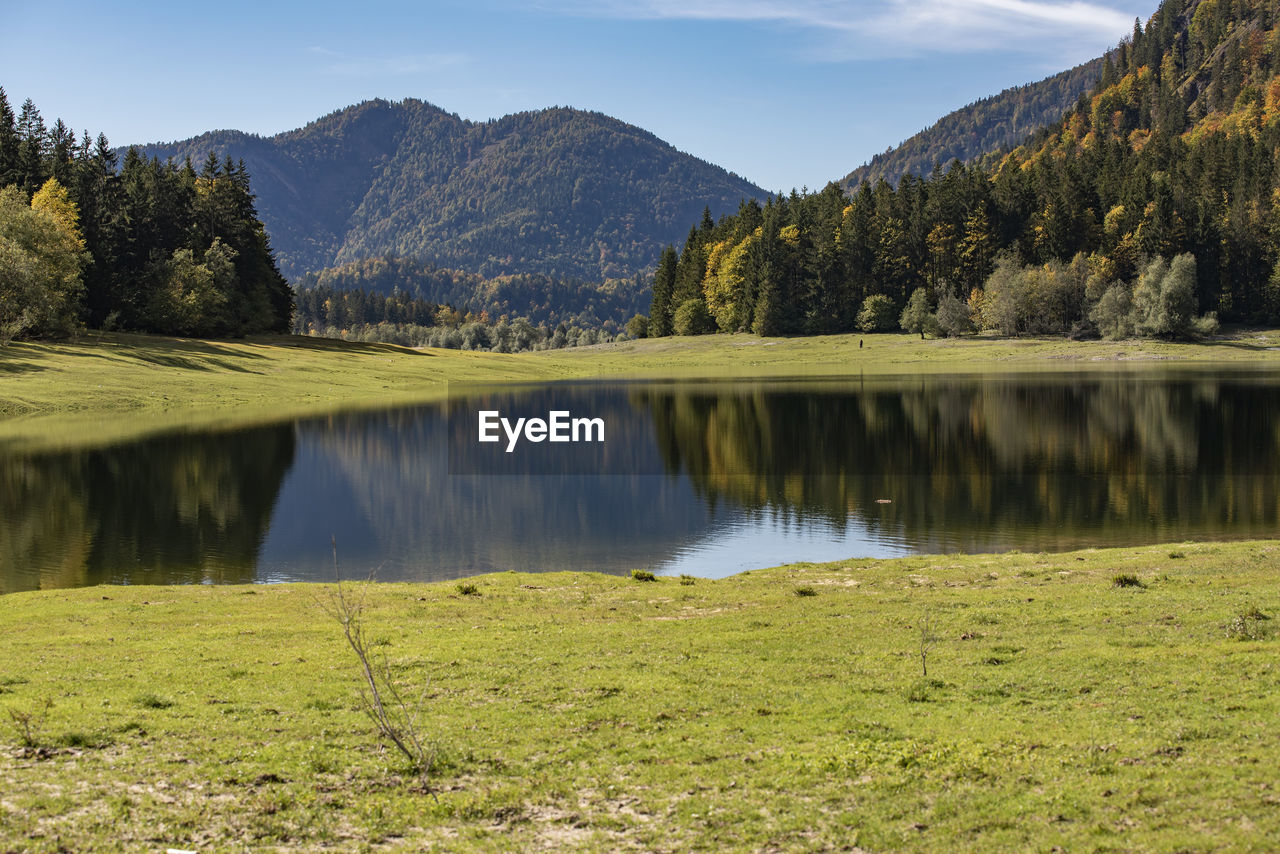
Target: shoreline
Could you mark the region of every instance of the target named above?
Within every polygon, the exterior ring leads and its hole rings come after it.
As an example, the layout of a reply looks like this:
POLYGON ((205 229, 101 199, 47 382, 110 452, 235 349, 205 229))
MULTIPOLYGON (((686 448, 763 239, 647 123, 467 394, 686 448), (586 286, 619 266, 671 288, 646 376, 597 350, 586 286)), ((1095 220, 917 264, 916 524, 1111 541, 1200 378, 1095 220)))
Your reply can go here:
POLYGON ((817 336, 811 338, 763 339, 746 334, 639 340, 577 349, 516 354, 426 350, 294 336, 215 341, 120 334, 92 334, 75 343, 17 343, 0 349, 0 445, 17 450, 70 447, 124 440, 175 428, 213 427, 436 402, 445 396, 448 382, 544 382, 581 379, 763 380, 793 377, 836 378, 859 374, 892 377, 971 373, 1090 371, 1123 367, 1280 368, 1280 330, 1242 329, 1207 344, 1150 340, 1073 342, 1058 338, 1006 339, 981 337, 925 340, 906 334, 817 336))

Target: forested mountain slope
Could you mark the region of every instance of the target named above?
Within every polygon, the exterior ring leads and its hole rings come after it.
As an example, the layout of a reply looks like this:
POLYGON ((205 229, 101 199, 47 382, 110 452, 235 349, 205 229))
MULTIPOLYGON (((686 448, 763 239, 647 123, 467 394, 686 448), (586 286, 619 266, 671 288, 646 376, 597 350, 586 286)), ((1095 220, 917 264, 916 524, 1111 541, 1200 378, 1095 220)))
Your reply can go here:
POLYGON ((516 114, 488 122, 469 122, 424 102, 410 99, 401 102, 369 101, 336 112, 299 129, 268 138, 221 130, 180 142, 142 146, 143 155, 201 163, 209 152, 244 160, 281 270, 289 277, 369 257, 398 256, 490 277, 504 274, 539 273, 596 280, 629 276, 654 264, 662 246, 685 236, 687 226, 707 205, 717 215, 736 209, 741 199, 766 195, 761 189, 724 170, 679 151, 645 131, 602 114, 562 108, 516 114))
POLYGON ((1037 82, 1008 89, 968 105, 945 116, 928 128, 880 154, 842 179, 841 185, 851 191, 864 181, 875 183, 882 179, 896 185, 904 174, 927 177, 937 164, 948 165, 955 159, 968 164, 988 154, 1009 149, 1024 142, 1030 135, 1059 120, 1098 80, 1102 72, 1102 57, 1037 82))
POLYGON ((918 316, 935 309, 958 329, 969 322, 1011 334, 1087 330, 1091 323, 1106 334, 1180 334, 1194 314, 1217 312, 1224 321, 1280 322, 1280 3, 1275 0, 1167 0, 1104 61, 1099 81, 1063 118, 1004 156, 953 168, 924 180, 907 176, 897 186, 864 184, 851 196, 834 183, 818 194, 779 197, 715 223, 704 219, 678 254, 668 252, 658 266, 650 322, 654 334, 749 328, 765 334, 799 334, 854 329, 868 297, 886 297, 894 318, 912 302, 918 316))

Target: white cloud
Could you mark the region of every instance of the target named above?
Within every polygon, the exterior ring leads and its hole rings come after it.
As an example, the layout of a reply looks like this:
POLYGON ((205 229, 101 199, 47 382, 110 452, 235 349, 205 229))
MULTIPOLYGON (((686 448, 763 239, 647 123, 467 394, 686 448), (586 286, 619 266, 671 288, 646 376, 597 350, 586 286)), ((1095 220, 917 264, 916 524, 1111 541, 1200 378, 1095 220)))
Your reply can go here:
POLYGON ((1070 49, 1083 44, 1110 47, 1132 27, 1133 16, 1112 6, 1081 0, 859 0, 617 0, 586 2, 581 0, 550 0, 549 4, 571 14, 643 20, 666 19, 774 23, 821 32, 835 39, 833 59, 860 56, 910 55, 922 52, 968 52, 996 49, 1039 52, 1058 46, 1070 49))

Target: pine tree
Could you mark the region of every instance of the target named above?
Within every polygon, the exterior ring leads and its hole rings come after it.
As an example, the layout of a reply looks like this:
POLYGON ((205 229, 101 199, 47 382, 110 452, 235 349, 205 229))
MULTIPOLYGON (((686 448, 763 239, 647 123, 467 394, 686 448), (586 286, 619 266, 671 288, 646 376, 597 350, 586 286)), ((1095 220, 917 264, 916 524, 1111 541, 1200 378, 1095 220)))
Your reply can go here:
POLYGON ((47 140, 47 131, 42 116, 30 98, 24 101, 17 124, 17 130, 20 146, 19 157, 20 185, 31 195, 44 181, 48 176, 45 169, 47 140))
POLYGON ((673 313, 672 298, 674 292, 678 261, 674 246, 668 245, 662 252, 654 278, 649 330, 650 337, 664 337, 672 334, 672 319, 673 313))
POLYGON ((15 116, 4 89, 0 86, 0 188, 20 184, 23 175, 20 147, 15 116))

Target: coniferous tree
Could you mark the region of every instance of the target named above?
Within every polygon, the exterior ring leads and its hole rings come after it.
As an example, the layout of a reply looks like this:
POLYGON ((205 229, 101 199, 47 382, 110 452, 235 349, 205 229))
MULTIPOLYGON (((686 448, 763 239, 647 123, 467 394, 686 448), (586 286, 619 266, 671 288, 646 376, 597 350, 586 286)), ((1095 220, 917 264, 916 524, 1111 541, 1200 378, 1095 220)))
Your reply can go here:
POLYGON ((20 185, 29 194, 33 193, 46 179, 46 163, 47 131, 43 118, 32 100, 28 98, 24 101, 17 124, 17 130, 19 141, 19 161, 20 185))
POLYGON ((61 285, 11 289, 7 300, 35 299, 39 294, 58 293, 56 311, 31 304, 10 304, 9 330, 21 325, 31 334, 50 334, 71 329, 77 319, 94 326, 180 334, 235 335, 290 329, 294 293, 277 269, 264 230, 255 210, 247 171, 242 164, 214 162, 203 177, 191 168, 144 158, 131 148, 120 164, 104 135, 94 143, 86 132, 80 140, 60 118, 49 130, 34 103, 27 99, 16 121, 5 94, 0 89, 0 178, 20 197, 28 198, 35 218, 10 210, 12 223, 29 245, 23 257, 41 259, 61 285), (47 232, 72 249, 76 263, 63 263, 67 252, 46 250, 57 242, 47 232), (36 320, 19 323, 24 314, 36 320), (74 271, 74 285, 65 280, 74 271))
POLYGON ((0 87, 0 187, 18 185, 23 179, 20 148, 15 115, 3 87, 0 87))
POLYGON ((661 254, 654 279, 652 305, 650 312, 649 333, 650 337, 664 337, 672 334, 673 297, 675 288, 678 260, 674 247, 668 245, 661 254))

